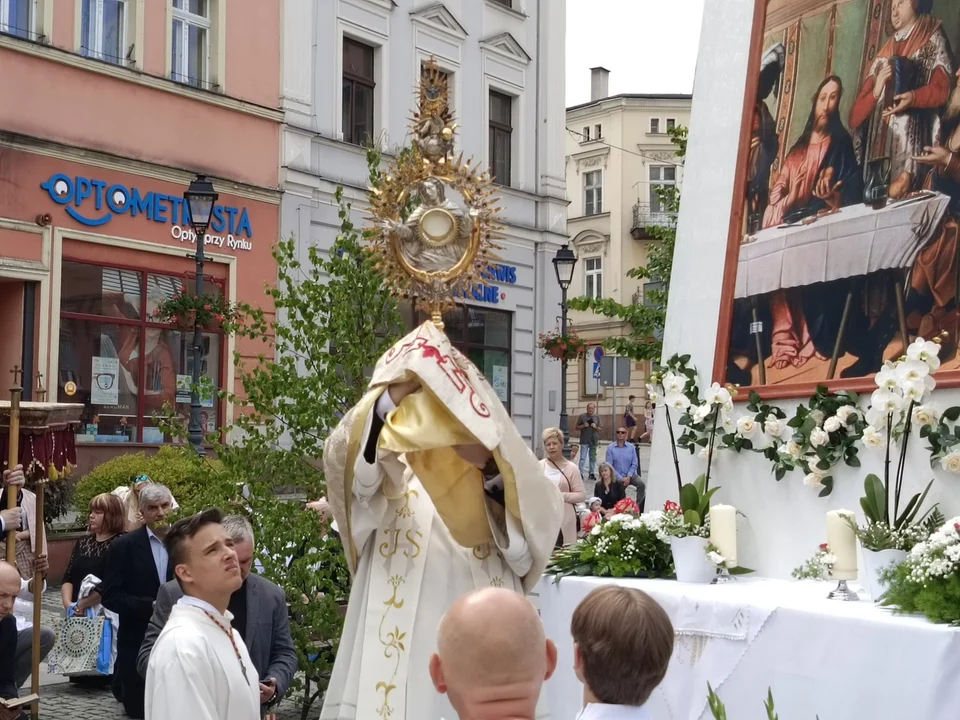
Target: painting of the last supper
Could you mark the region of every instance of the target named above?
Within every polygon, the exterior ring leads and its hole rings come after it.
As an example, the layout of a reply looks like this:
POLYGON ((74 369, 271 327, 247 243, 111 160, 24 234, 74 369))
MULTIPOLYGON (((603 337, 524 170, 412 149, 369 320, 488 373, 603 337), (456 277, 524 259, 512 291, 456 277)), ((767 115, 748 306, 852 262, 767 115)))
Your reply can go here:
POLYGON ((958 370, 960 254, 960 3, 956 0, 771 0, 767 5, 756 75, 756 102, 745 114, 749 129, 742 222, 733 240, 738 246, 734 283, 728 280, 729 336, 721 338, 726 381, 744 386, 788 386, 871 376, 919 335, 928 339, 946 332, 942 350, 943 370, 958 370))

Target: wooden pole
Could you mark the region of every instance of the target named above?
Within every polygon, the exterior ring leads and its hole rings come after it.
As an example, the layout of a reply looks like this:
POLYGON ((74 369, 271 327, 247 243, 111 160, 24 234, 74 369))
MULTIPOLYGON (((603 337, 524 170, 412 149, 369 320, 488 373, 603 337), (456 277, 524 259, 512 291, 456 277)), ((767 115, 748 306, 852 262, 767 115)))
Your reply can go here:
MULTIPOLYGON (((20 378, 22 371, 18 365, 11 371, 14 376, 14 386, 10 388, 11 401, 9 427, 8 456, 8 470, 13 470, 19 463, 18 455, 19 449, 19 433, 20 419, 19 412, 21 395, 23 390, 20 384, 20 378)), ((16 536, 18 528, 7 528, 6 539, 6 559, 8 563, 16 565, 16 536)), ((16 508, 18 492, 7 492, 7 509, 16 508)))
MULTIPOLYGON (((44 581, 43 575, 35 570, 33 580, 33 594, 34 598, 33 609, 32 650, 31 694, 39 695, 39 680, 41 656, 41 623, 42 597, 44 581)), ((36 483, 36 515, 33 519, 36 540, 35 551, 35 558, 45 554, 46 550, 44 543, 45 530, 44 521, 44 499, 46 479, 41 477, 36 483)), ((39 720, 39 699, 32 707, 32 720, 39 720)))

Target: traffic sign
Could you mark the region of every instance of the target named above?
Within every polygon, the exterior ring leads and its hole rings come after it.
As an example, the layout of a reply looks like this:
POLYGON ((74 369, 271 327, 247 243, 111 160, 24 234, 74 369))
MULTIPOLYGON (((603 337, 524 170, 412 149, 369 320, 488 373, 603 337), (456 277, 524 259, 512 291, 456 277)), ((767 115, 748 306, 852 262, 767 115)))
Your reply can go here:
POLYGON ((596 347, 593 354, 594 358, 593 371, 593 379, 599 380, 601 376, 601 368, 604 355, 603 347, 596 347))

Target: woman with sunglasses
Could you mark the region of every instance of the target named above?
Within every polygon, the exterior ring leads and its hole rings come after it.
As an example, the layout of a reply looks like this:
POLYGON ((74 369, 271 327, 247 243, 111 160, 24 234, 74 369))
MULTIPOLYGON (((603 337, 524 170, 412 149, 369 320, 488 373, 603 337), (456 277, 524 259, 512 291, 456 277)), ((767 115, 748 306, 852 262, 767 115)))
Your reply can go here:
MULTIPOLYGON (((120 499, 124 509, 124 532, 131 532, 137 529, 143 524, 139 500, 140 493, 146 484, 153 483, 148 475, 140 475, 134 478, 130 486, 120 486, 111 493, 120 499)), ((174 498, 171 506, 174 512, 179 506, 174 498)))

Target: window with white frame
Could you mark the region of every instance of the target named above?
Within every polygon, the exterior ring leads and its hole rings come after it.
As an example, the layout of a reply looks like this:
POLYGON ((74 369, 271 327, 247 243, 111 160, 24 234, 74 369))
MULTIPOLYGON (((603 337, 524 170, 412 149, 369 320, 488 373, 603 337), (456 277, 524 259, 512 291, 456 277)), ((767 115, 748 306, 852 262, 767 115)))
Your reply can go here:
POLYGON ((584 293, 586 297, 599 299, 602 298, 602 258, 598 257, 584 258, 584 293))
POLYGON ((602 127, 600 124, 596 124, 594 130, 595 128, 595 132, 594 134, 596 139, 599 140, 602 138, 602 127))
POLYGON ((82 0, 81 35, 81 54, 116 64, 123 64, 126 56, 126 33, 128 13, 127 0, 82 0))
POLYGON ((28 39, 35 39, 34 25, 35 23, 34 0, 0 0, 0 33, 28 39))
POLYGON ((585 173, 584 178, 584 215, 593 215, 602 213, 602 171, 598 170, 585 173))
POLYGON ((666 131, 669 132, 675 129, 676 125, 676 119, 672 118, 666 118, 666 131))
POLYGON ((210 10, 211 0, 173 0, 171 80, 199 87, 209 87, 209 80, 211 17, 210 10))
POLYGON ((588 142, 591 138, 591 131, 589 126, 584 126, 581 135, 581 142, 588 142))
POLYGON ((676 185, 676 166, 652 166, 649 168, 650 182, 650 211, 653 218, 662 221, 666 218, 656 218, 658 214, 665 213, 664 205, 661 196, 661 190, 676 185))
POLYGON ((650 118, 650 134, 660 134, 660 122, 659 118, 650 118))

